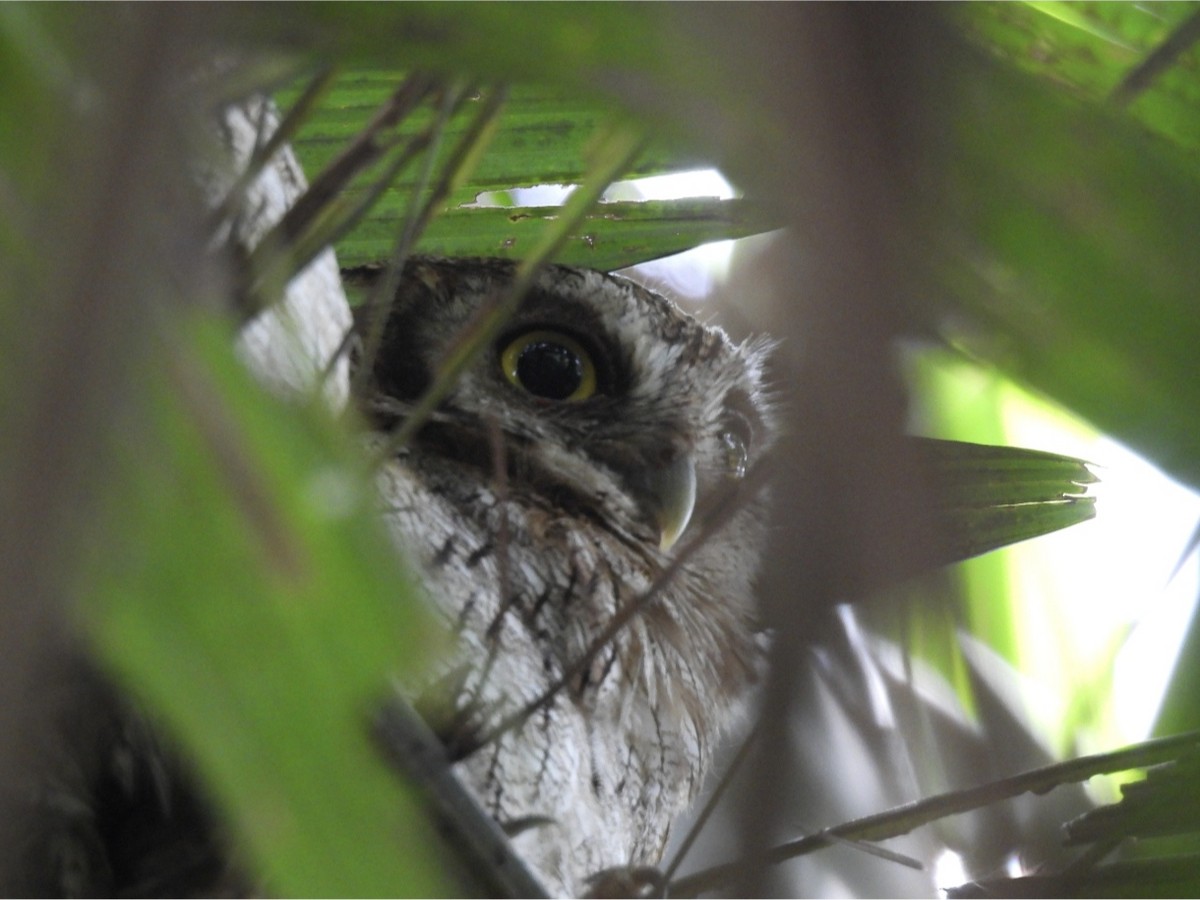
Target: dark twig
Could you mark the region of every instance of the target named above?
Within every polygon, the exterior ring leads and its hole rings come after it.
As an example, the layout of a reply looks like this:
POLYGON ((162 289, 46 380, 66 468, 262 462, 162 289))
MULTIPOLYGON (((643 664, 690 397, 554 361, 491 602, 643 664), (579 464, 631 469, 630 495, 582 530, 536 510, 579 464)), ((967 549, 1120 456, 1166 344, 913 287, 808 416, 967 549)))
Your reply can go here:
POLYGON ((354 227, 398 173, 429 144, 431 137, 428 130, 403 141, 401 149, 382 173, 356 201, 348 201, 342 194, 353 178, 367 169, 398 144, 398 138, 383 138, 385 130, 393 128, 436 88, 436 83, 427 76, 410 76, 380 109, 372 120, 346 149, 317 176, 306 191, 254 248, 246 266, 250 282, 243 290, 243 304, 252 314, 264 307, 272 286, 285 284, 320 252, 354 227))
POLYGON ((411 196, 389 263, 383 269, 381 278, 376 281, 369 300, 365 307, 366 323, 363 329, 350 328, 330 360, 335 362, 348 348, 356 331, 362 336, 362 361, 352 378, 352 394, 359 395, 374 368, 375 360, 381 343, 390 306, 399 282, 404 263, 416 238, 423 226, 429 207, 421 204, 420 199, 427 190, 449 120, 466 93, 463 87, 458 86, 443 91, 437 118, 429 130, 430 139, 425 151, 424 163, 412 187, 411 196))
MULTIPOLYGON (((452 151, 434 188, 421 203, 421 196, 425 193, 437 155, 436 142, 428 151, 427 164, 413 191, 413 198, 389 262, 374 285, 366 310, 367 324, 363 340, 362 363, 355 377, 355 389, 360 391, 373 368, 391 303, 398 287, 405 262, 416 242, 436 212, 479 159, 480 152, 487 142, 487 135, 503 106, 507 91, 501 87, 487 92, 478 112, 452 151)), ((434 132, 438 142, 452 111, 457 110, 468 92, 462 89, 455 92, 453 103, 443 106, 443 117, 434 132)), ((353 334, 348 333, 331 359, 336 360, 347 350, 353 334)))
MULTIPOLYGON (((209 212, 209 232, 214 233, 220 224, 234 217, 235 211, 242 208, 247 190, 259 177, 268 163, 281 148, 294 137, 299 128, 328 90, 337 71, 335 66, 327 66, 315 75, 274 131, 268 133, 264 127, 259 129, 258 141, 244 169, 227 191, 224 199, 209 212)), ((264 114, 268 106, 264 104, 263 108, 264 114)))
POLYGON ((394 146, 394 139, 385 139, 385 133, 399 124, 424 100, 438 88, 437 82, 431 76, 415 75, 406 79, 380 108, 370 122, 338 156, 315 178, 306 192, 288 211, 277 227, 280 234, 293 239, 308 229, 322 210, 349 185, 355 176, 364 171, 394 146))
MULTIPOLYGON (((740 768, 748 757, 752 744, 762 731, 761 719, 747 736, 723 775, 719 784, 710 797, 689 831, 672 861, 661 877, 664 897, 671 894, 672 880, 695 840, 715 810, 740 768)), ((918 870, 925 868, 921 862, 910 857, 862 841, 841 837, 827 830, 824 834, 830 843, 843 844, 862 852, 918 870)))
POLYGON ((1174 31, 1123 78, 1110 94, 1109 101, 1118 107, 1127 107, 1151 86, 1155 79, 1172 66, 1178 57, 1193 46, 1200 38, 1200 10, 1178 25, 1174 31))

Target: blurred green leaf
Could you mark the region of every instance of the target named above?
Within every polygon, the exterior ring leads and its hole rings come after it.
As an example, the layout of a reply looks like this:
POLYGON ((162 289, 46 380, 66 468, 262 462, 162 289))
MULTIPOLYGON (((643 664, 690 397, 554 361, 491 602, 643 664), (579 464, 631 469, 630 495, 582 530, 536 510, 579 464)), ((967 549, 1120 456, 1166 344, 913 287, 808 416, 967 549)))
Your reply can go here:
POLYGON ((145 411, 130 426, 122 466, 92 536, 94 551, 79 583, 89 630, 128 686, 163 716, 190 749, 223 807, 231 811, 270 890, 285 895, 431 895, 445 888, 427 850, 427 823, 406 789, 386 770, 368 741, 368 714, 386 694, 391 677, 417 672, 435 650, 434 632, 375 514, 377 503, 370 475, 343 435, 314 410, 291 409, 266 396, 234 356, 227 328, 192 320, 183 324, 162 365, 168 377, 148 383, 145 411))
MULTIPOLYGON (((496 80, 584 88, 580 93, 603 92, 615 75, 670 70, 670 36, 665 27, 674 13, 649 5, 633 3, 548 3, 530 7, 514 6, 507 8, 486 2, 466 3, 456 7, 436 2, 396 4, 349 4, 322 2, 296 7, 289 15, 286 29, 269 6, 235 12, 217 26, 269 47, 283 45, 345 60, 350 65, 381 70, 424 70, 440 75, 480 77, 496 80)), ((703 69, 707 62, 698 59, 690 68, 703 69)))
MULTIPOLYGON (((1200 6, 1191 2, 1169 2, 1149 4, 1093 2, 1001 3, 962 4, 954 9, 956 19, 973 39, 1014 66, 1064 88, 1081 98, 1094 103, 1104 103, 1146 58, 1197 15, 1200 6)), ((1198 60, 1193 49, 1157 74, 1146 90, 1140 92, 1127 110, 1131 118, 1158 134, 1191 149, 1200 148, 1200 81, 1197 77, 1198 60)))
POLYGON ((1047 85, 973 52, 948 50, 955 88, 938 111, 947 138, 933 157, 945 164, 926 172, 926 185, 938 201, 926 240, 909 248, 914 260, 936 284, 941 306, 929 307, 930 321, 953 341, 1059 401, 1152 458, 1176 476, 1200 485, 1200 433, 1193 425, 1193 411, 1200 408, 1200 376, 1194 363, 1200 328, 1195 287, 1200 281, 1200 261, 1192 237, 1200 226, 1200 180, 1190 159, 1164 146, 1115 111, 1088 106, 1047 85))

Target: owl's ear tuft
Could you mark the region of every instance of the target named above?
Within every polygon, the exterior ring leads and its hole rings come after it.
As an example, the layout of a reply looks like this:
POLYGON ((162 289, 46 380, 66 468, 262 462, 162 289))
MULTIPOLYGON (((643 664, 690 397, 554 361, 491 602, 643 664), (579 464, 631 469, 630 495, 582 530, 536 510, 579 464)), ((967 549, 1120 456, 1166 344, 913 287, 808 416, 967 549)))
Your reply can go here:
POLYGON ((751 422, 755 423, 755 442, 760 448, 769 443, 775 433, 781 401, 779 392, 774 385, 772 359, 781 344, 777 339, 764 335, 748 337, 737 346, 737 354, 743 361, 750 390, 742 395, 743 400, 739 410, 745 413, 749 412, 751 422))
POLYGON ((781 343, 778 339, 765 335, 755 335, 744 340, 737 348, 739 354, 746 362, 748 370, 755 381, 760 381, 765 377, 764 373, 768 365, 770 358, 776 351, 781 343))

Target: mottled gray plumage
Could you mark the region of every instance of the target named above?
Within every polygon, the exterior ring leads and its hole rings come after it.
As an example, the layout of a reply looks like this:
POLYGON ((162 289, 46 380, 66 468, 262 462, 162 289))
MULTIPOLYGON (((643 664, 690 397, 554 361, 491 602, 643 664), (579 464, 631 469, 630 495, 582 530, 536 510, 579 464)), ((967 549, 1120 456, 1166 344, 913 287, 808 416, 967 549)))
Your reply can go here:
MULTIPOLYGON (((765 526, 761 498, 739 497, 740 509, 563 692, 522 726, 479 748, 471 742, 559 680, 622 608, 644 594, 675 553, 701 532, 718 501, 736 494, 744 474, 769 444, 771 428, 761 384, 764 344, 734 345, 722 331, 697 321, 660 296, 620 277, 553 265, 542 273, 500 336, 467 370, 419 433, 384 466, 379 481, 394 538, 423 573, 431 601, 458 637, 458 651, 424 687, 422 707, 448 738, 469 750, 458 769, 488 811, 504 826, 524 826, 513 842, 553 891, 575 895, 587 890, 589 876, 606 868, 655 864, 663 851, 670 820, 695 797, 722 732, 731 724, 760 663, 752 588, 765 526), (579 356, 590 356, 596 388, 587 391, 588 366, 579 356)), ((392 431, 431 384, 457 336, 482 306, 504 294, 516 268, 509 260, 416 258, 408 264, 358 401, 378 432, 392 431)))

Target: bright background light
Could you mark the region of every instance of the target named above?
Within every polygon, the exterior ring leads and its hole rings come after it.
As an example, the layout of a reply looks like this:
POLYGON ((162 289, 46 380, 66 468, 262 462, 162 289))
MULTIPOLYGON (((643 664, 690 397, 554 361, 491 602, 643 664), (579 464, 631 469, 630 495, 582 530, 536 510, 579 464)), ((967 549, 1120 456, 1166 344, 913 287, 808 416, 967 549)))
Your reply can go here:
MULTIPOLYGON (((1094 520, 1005 549, 963 566, 968 578, 1003 559, 1008 592, 994 601, 1013 610, 1019 659, 1008 659, 1026 676, 1025 707, 1049 748, 1071 755, 1109 750, 1148 737, 1200 588, 1200 567, 1195 553, 1184 559, 1186 547, 1200 517, 1200 497, 1136 454, 1049 401, 1031 394, 1000 375, 943 351, 918 351, 912 361, 927 404, 927 420, 914 428, 930 427, 939 436, 1044 449, 1088 460, 1100 481, 1088 490, 1097 497, 1097 514, 1094 520)), ((983 574, 972 587, 985 595, 991 585, 983 574)))

